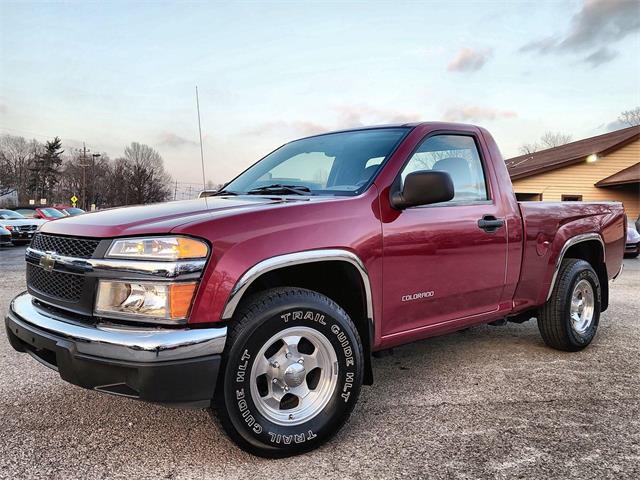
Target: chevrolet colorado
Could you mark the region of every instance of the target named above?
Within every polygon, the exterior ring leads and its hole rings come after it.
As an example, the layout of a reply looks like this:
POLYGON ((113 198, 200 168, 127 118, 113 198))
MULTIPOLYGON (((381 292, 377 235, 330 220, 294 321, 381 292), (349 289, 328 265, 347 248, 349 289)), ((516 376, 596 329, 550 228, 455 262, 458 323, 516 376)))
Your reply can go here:
POLYGON ((577 352, 593 340, 601 314, 609 304, 609 281, 621 272, 626 222, 621 203, 517 203, 501 154, 489 132, 477 126, 433 122, 365 128, 318 135, 290 142, 258 161, 213 196, 193 200, 107 210, 43 224, 26 252, 28 291, 13 299, 5 320, 8 337, 15 350, 26 352, 73 384, 107 393, 172 405, 213 408, 230 437, 246 451, 269 458, 292 455, 317 447, 342 427, 357 401, 362 384, 373 384, 371 354, 405 343, 481 324, 536 319, 544 342, 555 349, 577 352))

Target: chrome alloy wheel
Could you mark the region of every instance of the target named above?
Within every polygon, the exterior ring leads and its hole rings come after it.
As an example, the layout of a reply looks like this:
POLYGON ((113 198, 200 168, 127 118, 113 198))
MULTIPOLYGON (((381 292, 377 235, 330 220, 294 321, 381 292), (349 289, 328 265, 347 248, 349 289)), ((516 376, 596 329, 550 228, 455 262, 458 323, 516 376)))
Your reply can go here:
POLYGON ((580 334, 584 334, 590 327, 594 317, 595 303, 593 287, 589 281, 582 279, 575 286, 572 294, 570 310, 570 318, 573 329, 580 334))
POLYGON ((318 331, 307 327, 291 327, 280 332, 270 338, 259 351, 251 369, 251 394, 255 404, 260 413, 275 424, 291 426, 303 423, 311 419, 324 409, 335 391, 338 377, 338 362, 334 348, 328 339, 318 331))

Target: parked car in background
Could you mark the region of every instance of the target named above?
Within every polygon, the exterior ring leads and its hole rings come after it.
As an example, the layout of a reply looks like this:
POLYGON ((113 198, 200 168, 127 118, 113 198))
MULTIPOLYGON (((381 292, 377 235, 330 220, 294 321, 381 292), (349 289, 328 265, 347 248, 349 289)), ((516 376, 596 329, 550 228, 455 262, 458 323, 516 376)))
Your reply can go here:
POLYGON ((61 211, 53 207, 22 207, 14 209, 14 211, 19 213, 26 218, 41 219, 49 221, 58 219, 66 217, 67 215, 61 211))
POLYGON ((204 198, 212 196, 215 196, 218 190, 203 190, 201 191, 200 191, 197 198, 204 198))
POLYGON ((12 210, 18 213, 24 217, 25 218, 37 218, 38 213, 36 207, 19 207, 17 208, 13 208, 12 210))
POLYGON ((37 215, 33 218, 39 218, 50 221, 66 217, 67 215, 61 211, 55 208, 51 207, 46 207, 42 208, 36 208, 37 215))
POLYGON ((57 206, 54 208, 56 208, 68 216, 75 216, 80 215, 86 213, 83 209, 75 207, 67 206, 57 206))
POLYGON ((640 254, 640 233, 636 229, 634 225, 630 223, 627 227, 626 241, 624 255, 629 258, 637 258, 640 254))
POLYGON ((8 230, 2 227, 0 227, 0 247, 5 246, 10 246, 12 245, 11 236, 11 231, 8 230))
POLYGON ((14 210, 0 209, 0 227, 1 227, 11 232, 11 239, 14 244, 26 243, 30 242, 39 225, 46 223, 46 220, 34 218, 27 218, 14 210))

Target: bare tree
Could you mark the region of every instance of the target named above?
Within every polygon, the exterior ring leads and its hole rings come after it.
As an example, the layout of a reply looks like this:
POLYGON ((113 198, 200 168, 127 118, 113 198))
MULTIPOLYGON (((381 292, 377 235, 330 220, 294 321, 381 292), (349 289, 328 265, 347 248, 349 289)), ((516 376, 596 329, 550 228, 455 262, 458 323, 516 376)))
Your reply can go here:
POLYGON ((556 132, 546 131, 539 140, 543 148, 551 148, 563 145, 568 143, 572 141, 572 136, 568 134, 564 134, 560 132, 556 132))
POLYGON ((128 183, 130 196, 127 202, 139 204, 164 201, 169 198, 171 178, 164 169, 163 159, 157 151, 146 145, 133 142, 130 146, 126 147, 124 153, 124 157, 127 162, 129 171, 128 183))
POLYGON ((0 149, 0 196, 5 195, 13 190, 16 187, 13 187, 14 179, 12 170, 11 165, 4 152, 0 149))
POLYGON ((619 115, 618 120, 622 123, 626 124, 629 126, 640 126, 640 107, 636 107, 630 110, 624 111, 619 115))
POLYGON ((530 155, 536 152, 539 148, 539 147, 538 143, 533 142, 535 143, 525 144, 518 148, 521 154, 522 155, 530 155))
POLYGON ((35 140, 28 141, 23 137, 8 135, 1 135, 0 140, 0 188, 8 191, 17 190, 20 202, 26 201, 29 197, 29 168, 32 164, 34 160, 42 151, 42 145, 35 140))
POLYGON ((105 184, 105 189, 106 203, 110 206, 120 206, 129 204, 129 184, 126 180, 130 174, 130 166, 128 161, 124 158, 118 158, 111 162, 110 169, 105 184))
POLYGON ((539 150, 547 149, 563 145, 569 143, 572 139, 571 135, 558 132, 546 131, 541 137, 539 141, 525 144, 519 147, 520 155, 530 155, 535 153, 539 150))
POLYGON ((83 175, 86 174, 86 189, 87 205, 93 204, 100 206, 108 204, 109 200, 107 192, 108 188, 108 182, 111 172, 111 161, 106 153, 101 153, 99 157, 91 157, 90 163, 85 166, 87 159, 83 157, 82 153, 78 151, 74 151, 65 158, 55 196, 58 202, 66 204, 70 202, 71 195, 81 196, 83 181, 83 175))

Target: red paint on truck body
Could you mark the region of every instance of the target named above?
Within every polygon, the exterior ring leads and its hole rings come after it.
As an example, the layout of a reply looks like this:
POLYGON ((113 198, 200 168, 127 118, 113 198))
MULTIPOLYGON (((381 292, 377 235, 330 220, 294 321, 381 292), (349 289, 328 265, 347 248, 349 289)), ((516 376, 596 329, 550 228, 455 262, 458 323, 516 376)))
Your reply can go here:
POLYGON ((517 203, 503 159, 491 135, 484 129, 468 125, 431 122, 415 124, 379 172, 370 188, 356 197, 327 197, 269 196, 211 197, 188 201, 116 209, 64 219, 44 225, 43 232, 103 238, 173 233, 205 238, 212 246, 212 252, 195 299, 189 322, 195 324, 218 322, 235 284, 246 271, 261 261, 278 255, 317 249, 346 249, 362 259, 370 278, 374 310, 375 336, 372 349, 379 349, 513 315, 544 303, 559 253, 567 239, 582 233, 598 233, 605 243, 607 277, 612 278, 620 269, 624 244, 623 207, 616 203, 517 203), (439 132, 474 136, 481 153, 491 200, 480 204, 418 207, 400 211, 393 209, 389 200, 390 187, 407 160, 424 138, 439 132), (492 234, 480 229, 476 223, 485 214, 505 219, 505 226, 492 234))

